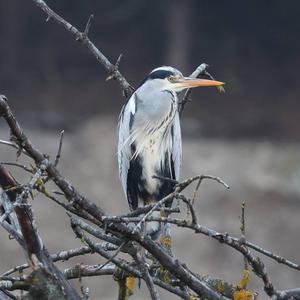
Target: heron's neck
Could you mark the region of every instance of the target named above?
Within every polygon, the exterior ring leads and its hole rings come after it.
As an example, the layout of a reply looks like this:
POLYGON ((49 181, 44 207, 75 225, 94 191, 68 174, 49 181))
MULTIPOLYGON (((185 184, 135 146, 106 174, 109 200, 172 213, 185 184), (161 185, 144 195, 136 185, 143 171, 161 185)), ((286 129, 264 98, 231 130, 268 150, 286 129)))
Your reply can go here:
POLYGON ((137 155, 143 151, 150 140, 156 140, 157 144, 163 147, 163 143, 167 143, 166 149, 170 147, 169 142, 171 135, 171 127, 177 112, 178 106, 177 96, 175 93, 164 91, 160 102, 156 102, 154 97, 152 103, 148 103, 140 102, 137 105, 137 111, 135 115, 135 120, 131 132, 131 139, 130 143, 136 145, 136 151, 135 155, 137 155), (157 105, 153 105, 154 103, 157 105))
POLYGON ((145 123, 153 125, 154 127, 159 123, 160 123, 170 114, 171 110, 177 109, 177 94, 170 91, 164 90, 151 89, 149 86, 143 86, 139 89, 138 89, 135 95, 135 100, 137 108, 136 117, 137 125, 141 128, 145 123))
POLYGON ((168 112, 167 110, 166 112, 155 129, 158 129, 162 127, 166 130, 168 130, 174 119, 176 113, 178 109, 178 101, 177 94, 174 92, 168 91, 164 91, 165 93, 169 93, 170 97, 169 106, 168 112))

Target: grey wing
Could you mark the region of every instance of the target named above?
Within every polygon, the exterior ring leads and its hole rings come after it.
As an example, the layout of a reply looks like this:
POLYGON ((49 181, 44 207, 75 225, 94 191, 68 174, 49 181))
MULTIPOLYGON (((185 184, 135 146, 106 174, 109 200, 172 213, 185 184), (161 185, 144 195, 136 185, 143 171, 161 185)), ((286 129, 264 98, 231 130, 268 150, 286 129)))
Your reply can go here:
POLYGON ((178 112, 177 112, 174 119, 173 132, 173 141, 172 154, 173 166, 174 164, 175 178, 177 180, 179 180, 180 176, 182 157, 182 145, 181 132, 180 121, 178 112))
POLYGON ((128 172, 130 165, 130 161, 132 156, 132 152, 131 147, 129 142, 130 136, 130 128, 132 124, 133 117, 135 113, 135 95, 133 94, 126 105, 123 108, 120 114, 119 120, 118 131, 118 156, 119 174, 125 195, 127 196, 127 178, 128 172))

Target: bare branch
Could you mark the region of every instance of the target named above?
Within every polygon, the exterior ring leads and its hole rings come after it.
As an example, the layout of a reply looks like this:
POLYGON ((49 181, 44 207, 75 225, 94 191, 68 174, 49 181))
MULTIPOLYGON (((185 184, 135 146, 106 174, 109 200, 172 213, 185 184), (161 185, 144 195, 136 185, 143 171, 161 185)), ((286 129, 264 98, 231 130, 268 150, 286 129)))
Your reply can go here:
POLYGON ((197 218, 195 210, 191 200, 187 198, 180 194, 179 194, 175 197, 178 199, 179 199, 185 203, 186 203, 187 206, 191 214, 192 220, 192 224, 197 224, 197 218))
POLYGON ((60 134, 60 138, 58 150, 55 160, 54 165, 56 167, 58 165, 60 157, 61 157, 61 153, 63 141, 64 134, 64 130, 62 130, 60 134))
MULTIPOLYGON (((224 234, 199 224, 191 223, 184 219, 176 219, 168 217, 169 218, 162 217, 160 218, 148 216, 144 222, 151 222, 155 221, 160 222, 170 223, 179 226, 177 227, 189 228, 193 230, 197 233, 200 233, 216 239, 221 242, 227 244, 227 242, 222 240, 222 236, 226 236, 230 242, 232 240, 240 244, 240 245, 244 245, 272 259, 279 263, 284 264, 296 270, 300 271, 300 265, 297 264, 285 258, 273 253, 270 251, 266 250, 259 246, 247 240, 234 237, 227 234, 228 233, 224 234)), ((107 221, 115 223, 123 223, 127 224, 132 223, 137 223, 141 221, 143 217, 128 216, 130 217, 124 216, 106 216, 103 218, 108 220, 107 221)), ((180 198, 184 196, 180 194, 180 198)))
POLYGON ((158 293, 154 285, 153 280, 149 273, 148 269, 141 257, 138 254, 134 257, 139 266, 141 270, 141 274, 146 283, 151 296, 151 299, 154 300, 159 300, 160 298, 158 293))
MULTIPOLYGON (((21 148, 25 150, 28 154, 35 162, 38 165, 45 161, 45 157, 43 153, 34 147, 30 140, 27 137, 16 120, 9 106, 8 105, 7 100, 0 96, 0 113, 5 119, 9 126, 12 133, 15 137, 18 144, 21 148)), ((80 206, 84 205, 83 209, 89 212, 93 212, 92 215, 97 218, 101 220, 101 216, 104 215, 104 211, 91 202, 86 200, 69 182, 64 179, 52 163, 48 159, 46 170, 49 176, 54 179, 54 181, 57 185, 64 193, 66 197, 69 201, 74 201, 80 206)))
MULTIPOLYGON (((245 234, 246 234, 245 221, 245 207, 246 205, 244 201, 241 206, 241 214, 240 218, 241 224, 240 228, 241 234, 241 239, 244 240, 246 239, 245 234)), ((248 270, 248 262, 246 258, 244 256, 244 269, 247 270, 248 270)))
POLYGON ((92 21, 94 17, 94 16, 95 15, 91 14, 88 20, 84 31, 84 35, 87 37, 88 36, 92 21))
MULTIPOLYGON (((208 64, 204 63, 202 63, 202 64, 198 66, 194 72, 189 76, 192 78, 196 78, 205 72, 208 67, 209 67, 208 64)), ((189 98, 191 91, 191 89, 187 89, 181 101, 180 100, 179 111, 181 114, 184 109, 186 104, 190 101, 189 98)))
MULTIPOLYGON (((79 194, 71 184, 63 178, 52 163, 48 159, 46 169, 48 174, 71 202, 74 209, 79 211, 83 211, 91 216, 98 221, 100 226, 112 234, 132 241, 136 241, 158 260, 162 267, 167 270, 197 294, 212 299, 224 299, 224 297, 202 282, 190 271, 177 260, 165 253, 158 244, 151 240, 151 238, 133 230, 134 227, 112 222, 107 223, 107 216, 103 210, 79 194)), ((227 234, 222 234, 209 230, 202 226, 189 223, 185 220, 176 220, 176 222, 168 218, 163 218, 162 222, 176 223, 176 226, 189 227, 199 233, 207 235, 219 241, 227 244, 240 252, 244 255, 258 276, 262 278, 267 294, 271 296, 276 295, 277 291, 274 288, 265 269, 264 264, 250 253, 243 243, 238 240, 231 239, 227 234)), ((34 159, 36 164, 39 165, 45 161, 45 157, 40 151, 36 149, 25 135, 16 121, 6 101, 2 101, 0 96, 0 112, 6 120, 15 138, 18 145, 22 148, 34 159)), ((215 180, 228 187, 220 178, 208 175, 203 175, 191 178, 182 183, 179 183, 176 187, 176 193, 183 190, 194 181, 198 179, 200 185, 202 179, 211 179, 215 180)), ((96 247, 99 254, 109 259, 112 256, 100 247, 96 247)), ((131 267, 126 263, 114 257, 113 263, 124 263, 127 269, 131 267)), ((93 242, 87 238, 86 242, 88 241, 94 246, 93 242)), ((174 193, 169 195, 170 198, 174 196, 174 193)), ((150 208, 149 213, 155 205, 150 208)), ((79 230, 78 226, 74 227, 79 230)), ((150 216, 147 220, 151 220, 150 216)))
POLYGON ((247 241, 241 242, 243 243, 248 247, 272 259, 281 264, 283 264, 292 268, 296 270, 300 271, 300 264, 295 263, 289 260, 270 251, 266 250, 259 246, 246 240, 247 241))
MULTIPOLYGON (((77 227, 73 227, 74 232, 83 240, 88 244, 91 249, 107 259, 111 259, 111 255, 110 255, 100 247, 99 247, 90 239, 77 227)), ((123 269, 130 274, 138 278, 142 278, 141 272, 137 270, 122 260, 118 258, 113 258, 112 261, 115 265, 122 269, 123 269)), ((178 295, 184 299, 190 299, 190 295, 182 291, 178 288, 173 287, 156 278, 153 278, 154 283, 171 292, 178 295)))
POLYGON ((115 265, 113 264, 109 264, 105 266, 101 265, 88 265, 80 264, 73 267, 64 270, 63 272, 64 276, 68 279, 75 279, 81 277, 101 276, 104 275, 114 275, 115 269, 115 265))
MULTIPOLYGON (((0 140, 0 144, 6 145, 11 147, 19 151, 20 149, 16 144, 8 141, 2 140, 0 140)), ((22 152, 23 153, 26 155, 27 155, 25 151, 23 149, 22 152)), ((1 98, 1 94, 0 96, 1 98)))
POLYGON ((3 289, 0 288, 0 299, 3 300, 17 300, 17 298, 13 295, 9 293, 3 289))
POLYGON ((24 165, 16 163, 4 162, 0 162, 0 164, 9 166, 13 166, 18 167, 22 169, 31 174, 33 174, 33 170, 30 168, 24 165))
MULTIPOLYGON (((209 73, 208 74, 207 68, 208 70, 209 65, 205 63, 203 63, 197 67, 196 70, 188 77, 195 78, 205 76, 209 77, 212 80, 214 80, 213 76, 209 73)), ((180 114, 181 114, 186 104, 191 101, 190 99, 191 89, 187 89, 181 101, 180 100, 179 110, 180 114)), ((225 92, 225 90, 223 86, 218 86, 216 87, 219 92, 225 92)))
POLYGON ((172 199, 177 195, 177 192, 174 192, 170 194, 154 204, 152 208, 147 212, 137 224, 134 228, 132 232, 134 234, 139 230, 141 230, 146 219, 156 210, 161 207, 167 202, 172 199))
POLYGON ((297 289, 294 289, 278 291, 277 292, 276 296, 274 298, 277 300, 291 300, 289 299, 295 300, 299 300, 300 298, 300 288, 295 288, 297 289))
POLYGON ((187 179, 184 181, 180 183, 179 182, 177 186, 178 188, 178 192, 180 192, 182 191, 192 183, 198 180, 198 188, 204 179, 208 179, 216 181, 221 184, 227 189, 230 189, 229 185, 225 182, 219 177, 214 176, 210 175, 200 175, 187 179))
POLYGON ((88 34, 92 18, 90 17, 85 28, 85 32, 80 32, 77 28, 68 22, 63 18, 52 10, 43 0, 32 0, 39 8, 45 12, 47 16, 47 20, 51 18, 59 25, 60 25, 74 36, 76 40, 80 41, 92 54, 97 60, 107 71, 109 75, 113 74, 113 78, 115 78, 119 83, 127 98, 133 91, 133 87, 129 84, 120 72, 105 56, 91 41, 88 37, 87 33, 88 34))
MULTIPOLYGON (((19 223, 16 214, 12 211, 13 209, 13 205, 9 199, 5 191, 1 190, 0 191, 0 199, 3 206, 5 212, 10 211, 12 212, 8 215, 10 223, 10 225, 5 219, 1 220, 0 219, 0 224, 11 236, 17 240, 22 247, 24 247, 24 241, 21 233, 19 223)), ((0 176, 3 176, 4 174, 3 170, 0 164, 0 176)), ((3 183, 1 179, 0 181, 0 186, 2 182, 3 183)))
MULTIPOLYGON (((57 253, 51 255, 51 260, 52 258, 53 262, 62 261, 66 261, 71 258, 91 253, 91 249, 87 246, 83 246, 78 248, 61 251, 57 253)), ((22 271, 28 268, 29 266, 29 264, 22 264, 11 269, 2 274, 1 277, 10 275, 11 274, 18 271, 22 271)))
POLYGON ((127 253, 131 254, 135 254, 137 250, 130 245, 127 245, 124 241, 120 239, 115 236, 111 236, 107 234, 103 233, 103 231, 98 229, 96 229, 88 224, 82 220, 79 219, 72 216, 70 216, 71 224, 73 227, 76 226, 80 227, 82 229, 95 237, 96 237, 101 240, 103 240, 111 244, 117 245, 120 250, 127 253))
MULTIPOLYGON (((19 206, 26 199, 43 172, 45 166, 41 165, 37 172, 32 177, 29 183, 25 186, 20 194, 11 191, 8 195, 11 201, 14 205, 1 216, 1 221, 4 221, 9 214, 15 209, 18 220, 21 230, 24 242, 21 244, 25 253, 27 256, 29 264, 35 269, 31 274, 31 279, 36 278, 35 280, 39 279, 37 284, 32 287, 32 291, 36 292, 38 291, 42 293, 47 288, 57 295, 64 293, 67 296, 75 300, 80 298, 75 290, 63 276, 61 272, 55 267, 46 250, 43 245, 42 240, 38 234, 31 209, 28 205, 19 206), (53 280, 48 286, 43 279, 48 278, 49 280, 49 275, 53 280), (54 285, 56 288, 54 291, 54 285)), ((7 188, 7 187, 16 185, 16 181, 6 170, 4 166, 0 165, 0 184, 3 190, 7 188)), ((0 103, 3 98, 0 97, 0 103)))

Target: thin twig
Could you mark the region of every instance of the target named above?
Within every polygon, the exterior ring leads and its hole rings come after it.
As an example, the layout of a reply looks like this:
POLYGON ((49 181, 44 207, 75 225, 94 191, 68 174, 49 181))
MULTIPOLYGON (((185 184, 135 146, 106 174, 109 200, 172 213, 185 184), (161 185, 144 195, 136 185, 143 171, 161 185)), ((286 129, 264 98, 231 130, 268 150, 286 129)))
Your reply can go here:
MULTIPOLYGON (((148 216, 144 222, 154 222, 152 221, 159 222, 169 223, 179 226, 177 227, 189 228, 194 230, 198 233, 204 234, 210 237, 217 237, 218 241, 223 234, 216 231, 207 227, 203 226, 199 224, 193 224, 184 219, 168 218, 163 217, 159 218, 150 216, 148 216)), ((300 265, 285 258, 271 252, 249 241, 234 237, 226 234, 229 240, 232 240, 239 243, 240 245, 244 245, 272 259, 281 264, 283 264, 296 270, 300 271, 300 265)), ((122 223, 126 224, 133 223, 138 223, 142 221, 142 217, 131 216, 127 217, 126 214, 124 217, 120 216, 108 216, 106 217, 109 222, 116 223, 122 223)))
POLYGON ((141 221, 137 223, 132 232, 133 234, 137 232, 139 229, 140 231, 142 227, 145 222, 145 221, 156 209, 161 208, 164 204, 165 203, 174 198, 177 194, 177 192, 172 192, 174 193, 171 193, 167 196, 162 199, 153 205, 153 207, 142 217, 141 221))
POLYGON ((153 280, 149 273, 148 269, 143 260, 138 253, 134 258, 136 261, 141 271, 141 274, 144 280, 145 281, 151 296, 151 299, 154 300, 160 300, 160 297, 156 288, 155 288, 153 280))
POLYGON ((118 255, 122 250, 124 246, 125 246, 128 241, 124 241, 116 250, 114 254, 104 263, 102 267, 104 267, 111 263, 114 258, 118 256, 118 255))
MULTIPOLYGON (((85 277, 90 277, 108 275, 114 275, 116 271, 116 266, 113 264, 107 265, 109 266, 104 267, 100 264, 101 265, 84 265, 80 264, 73 267, 68 268, 63 271, 64 276, 68 279, 76 279, 80 277, 78 276, 85 277)), ((157 285, 166 290, 182 298, 183 299, 190 300, 191 296, 187 293, 178 287, 170 285, 157 278, 153 278, 153 282, 157 285)), ((9 280, 5 281, 0 281, 0 288, 3 287, 10 290, 14 290, 22 288, 26 289, 30 288, 27 286, 29 285, 24 283, 21 278, 17 279, 15 283, 9 280)), ((135 270, 133 276, 139 278, 143 277, 140 271, 132 267, 131 271, 135 270)), ((128 272, 129 275, 133 273, 128 272)))
POLYGON ((198 184, 197 187, 199 188, 200 185, 204 179, 208 179, 216 181, 221 184, 227 189, 230 189, 229 185, 225 182, 219 177, 210 175, 198 175, 191 178, 184 180, 184 181, 177 184, 177 191, 180 192, 184 190, 186 188, 193 182, 197 180, 198 180, 198 184))
POLYGON ((92 54, 102 66, 106 69, 109 74, 114 74, 114 78, 118 81, 122 89, 125 93, 126 97, 130 95, 134 91, 133 87, 129 84, 120 72, 105 56, 94 44, 89 38, 86 33, 88 33, 92 18, 90 17, 85 28, 85 32, 80 32, 77 28, 68 22, 63 18, 52 10, 43 0, 33 0, 34 3, 42 10, 46 13, 47 19, 51 19, 55 21, 58 25, 60 25, 74 36, 76 40, 80 41, 92 54))
MULTIPOLYGON (((83 246, 78 248, 73 249, 65 250, 59 252, 51 255, 53 262, 62 261, 66 261, 70 259, 71 258, 84 255, 92 252, 89 246, 83 246)), ((29 264, 23 264, 18 266, 17 266, 9 270, 8 270, 1 275, 1 277, 6 276, 7 276, 18 271, 22 271, 28 268, 29 266, 29 264)))
POLYGON ((60 138, 58 150, 55 160, 54 164, 55 168, 58 164, 61 156, 62 144, 63 144, 64 130, 62 130, 60 134, 60 138))
MULTIPOLYGON (((83 240, 88 244, 91 249, 107 259, 108 259, 112 256, 105 251, 100 247, 97 247, 95 243, 88 238, 78 227, 73 227, 74 232, 83 240)), ((118 258, 113 258, 112 261, 115 265, 122 269, 123 269, 130 274, 138 278, 142 278, 142 275, 140 271, 135 268, 124 261, 118 258)), ((175 294, 176 294, 184 299, 190 299, 190 295, 176 287, 173 287, 165 283, 157 278, 153 278, 154 283, 171 292, 175 294)))
POLYGON ((273 298, 276 300, 299 300, 300 298, 300 288, 296 288, 294 289, 278 291, 277 292, 276 296, 273 298))
MULTIPOLYGON (((208 67, 209 67, 208 64, 204 63, 200 64, 195 70, 189 77, 194 78, 196 78, 205 72, 208 67)), ((180 115, 184 109, 186 104, 190 101, 189 97, 191 92, 191 89, 187 89, 182 99, 179 104, 179 109, 180 115)))
POLYGON ((8 291, 1 288, 0 289, 0 299, 3 300, 17 300, 19 299, 12 294, 8 292, 8 291))
MULTIPOLYGON (((209 77, 212 80, 214 80, 213 76, 209 73, 208 73, 207 69, 209 66, 208 64, 204 63, 203 63, 197 67, 196 70, 188 77, 195 78, 205 76, 209 77)), ((187 89, 182 99, 179 104, 179 110, 180 114, 181 114, 187 103, 191 101, 190 97, 191 91, 191 89, 187 89)), ((223 86, 218 86, 216 87, 219 92, 225 92, 225 90, 223 86)))
POLYGON ((208 236, 219 241, 219 242, 224 243, 240 252, 248 261, 252 268, 255 274, 260 278, 261 278, 264 284, 264 288, 266 292, 270 297, 274 296, 277 292, 274 287, 263 263, 259 257, 254 257, 247 247, 246 247, 240 243, 239 239, 235 239, 226 234, 219 233, 204 226, 198 224, 194 224, 190 223, 185 220, 177 220, 166 218, 148 218, 152 221, 156 221, 167 222, 175 224, 179 226, 185 227, 193 229, 196 233, 200 233, 208 236))
POLYGON ((191 214, 192 220, 192 224, 197 224, 197 218, 195 210, 193 205, 192 200, 188 199, 182 195, 181 194, 177 194, 179 195, 176 195, 176 198, 181 200, 182 201, 187 205, 188 209, 191 214))
POLYGON ((30 168, 24 165, 16 163, 6 162, 0 162, 0 164, 9 166, 13 166, 18 167, 32 174, 34 173, 32 169, 33 168, 30 168))
POLYGON ((91 14, 86 24, 86 26, 84 32, 84 33, 86 37, 88 36, 92 21, 94 17, 94 16, 95 15, 91 14))
MULTIPOLYGON (((245 202, 242 202, 241 209, 241 214, 240 218, 241 224, 240 231, 241 229, 241 239, 244 241, 246 239, 246 235, 245 220, 245 204, 246 206, 245 202)), ((248 262, 246 258, 244 256, 244 269, 247 270, 248 270, 248 262)))
POLYGON ((136 253, 136 249, 131 245, 127 244, 124 240, 119 239, 118 237, 109 235, 104 233, 102 229, 97 229, 88 224, 82 220, 78 219, 71 215, 69 215, 71 222, 71 226, 76 226, 82 229, 95 237, 99 239, 115 245, 122 251, 133 255, 134 254, 136 253))
MULTIPOLYGON (((148 236, 137 232, 133 232, 133 226, 127 226, 124 224, 111 223, 107 225, 107 230, 113 235, 123 239, 127 238, 140 244, 152 255, 156 258, 161 265, 185 285, 199 295, 213 299, 225 299, 220 294, 202 283, 197 277, 192 274, 183 264, 167 254, 164 250, 148 236)), ((102 229, 105 225, 102 218, 107 215, 101 208, 82 196, 77 191, 57 170, 49 160, 46 169, 47 173, 64 193, 68 199, 76 209, 85 211, 85 213, 89 214, 100 222, 102 229)), ((226 234, 215 235, 211 232, 205 231, 205 227, 191 224, 187 220, 183 220, 181 225, 187 227, 189 226, 197 232, 207 235, 221 242, 225 243, 243 254, 248 260, 254 270, 263 280, 266 291, 268 295, 276 295, 276 291, 271 282, 262 262, 256 259, 240 241, 230 240, 226 234)), ((38 150, 34 146, 26 136, 14 117, 7 103, 0 96, 0 113, 6 120, 17 142, 34 160, 38 166, 45 160, 45 156, 38 150)), ((177 193, 187 187, 189 183, 195 180, 199 180, 200 176, 198 176, 178 185, 176 188, 177 193)), ((204 179, 208 177, 212 180, 211 176, 206 176, 204 179)), ((175 196, 170 193, 170 197, 175 196)), ((176 225, 180 226, 180 222, 176 225)), ((100 249, 103 251, 107 253, 107 251, 100 249)), ((215 176, 213 179, 216 180, 215 176)))
MULTIPOLYGON (((0 140, 0 144, 6 145, 11 147, 19 151, 20 151, 20 148, 14 143, 8 141, 2 140, 0 140)), ((30 157, 26 152, 26 150, 25 152, 22 148, 22 153, 25 154, 25 155, 30 157)))
POLYGON ((45 163, 40 165, 40 167, 32 177, 29 183, 23 187, 22 192, 21 194, 17 195, 16 200, 13 204, 10 209, 5 212, 0 218, 0 224, 11 214, 14 209, 14 207, 21 205, 24 200, 25 199, 29 196, 33 188, 42 175, 42 174, 46 167, 46 165, 47 163, 45 159, 45 163))

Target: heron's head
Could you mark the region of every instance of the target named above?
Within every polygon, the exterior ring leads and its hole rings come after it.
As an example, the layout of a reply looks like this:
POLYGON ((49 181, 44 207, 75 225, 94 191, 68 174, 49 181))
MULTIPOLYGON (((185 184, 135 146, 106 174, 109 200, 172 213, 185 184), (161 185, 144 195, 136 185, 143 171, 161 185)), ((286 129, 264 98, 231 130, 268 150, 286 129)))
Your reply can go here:
POLYGON ((155 69, 151 71, 147 78, 145 79, 144 83, 150 83, 154 87, 162 90, 166 90, 175 92, 179 92, 185 89, 204 86, 219 86, 225 83, 213 80, 184 77, 180 71, 172 67, 167 66, 163 66, 155 69))

